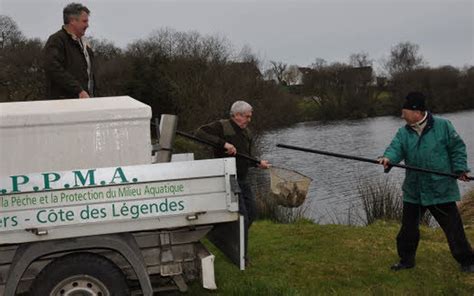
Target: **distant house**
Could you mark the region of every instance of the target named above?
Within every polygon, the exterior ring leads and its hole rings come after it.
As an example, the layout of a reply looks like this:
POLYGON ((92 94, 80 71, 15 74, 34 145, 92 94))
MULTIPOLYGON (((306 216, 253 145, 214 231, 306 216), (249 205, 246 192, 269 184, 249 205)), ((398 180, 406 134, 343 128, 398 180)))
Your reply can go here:
POLYGON ((288 86, 294 86, 303 85, 304 83, 304 76, 309 74, 310 72, 311 74, 312 69, 308 67, 298 67, 297 65, 293 65, 288 67, 284 74, 284 80, 288 86))

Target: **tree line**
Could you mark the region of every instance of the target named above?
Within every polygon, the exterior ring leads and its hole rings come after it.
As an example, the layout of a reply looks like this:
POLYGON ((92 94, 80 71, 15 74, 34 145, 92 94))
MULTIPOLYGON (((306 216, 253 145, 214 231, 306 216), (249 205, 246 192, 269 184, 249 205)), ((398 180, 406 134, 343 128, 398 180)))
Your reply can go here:
MULTIPOLYGON (((391 49, 389 57, 384 63, 385 79, 377 79, 373 69, 373 60, 364 52, 351 55, 347 63, 330 63, 318 58, 312 65, 304 68, 299 84, 293 85, 287 82, 295 78, 295 72, 282 62, 271 61, 267 70, 262 72, 263 64, 247 46, 238 53, 227 39, 214 36, 204 36, 197 32, 181 32, 170 29, 155 30, 146 38, 133 42, 121 49, 106 39, 90 39, 99 67, 97 82, 99 96, 113 96, 128 95, 151 106, 155 117, 165 113, 178 114, 180 129, 190 130, 212 120, 227 117, 229 108, 233 101, 243 99, 253 105, 255 113, 253 127, 260 130, 282 126, 305 120, 325 120, 351 118, 361 118, 381 115, 398 114, 404 95, 411 90, 419 90, 427 93, 429 108, 435 112, 443 112, 474 108, 474 66, 460 69, 449 66, 431 68, 420 54, 418 45, 408 42, 399 43, 391 49)), ((48 99, 45 94, 45 81, 42 63, 42 49, 45 41, 25 37, 12 18, 0 14, 0 101, 4 102, 48 99)))
POLYGON ((405 96, 409 92, 414 90, 421 91, 427 95, 427 104, 430 111, 437 112, 449 112, 474 108, 474 66, 465 66, 462 70, 451 66, 429 67, 427 62, 420 53, 418 45, 410 42, 401 42, 391 48, 388 59, 381 61, 381 73, 375 74, 373 68, 373 61, 366 52, 352 54, 346 63, 335 62, 330 64, 318 57, 310 67, 299 68, 299 72, 303 73, 301 84, 293 84, 298 80, 293 68, 282 62, 271 61, 271 68, 264 73, 269 79, 273 79, 281 85, 285 85, 290 90, 306 98, 301 104, 302 108, 302 118, 306 120, 323 120, 370 117, 384 115, 398 115, 405 96))
MULTIPOLYGON (((248 49, 236 54, 232 44, 224 38, 213 36, 204 36, 196 32, 179 32, 172 29, 161 29, 153 32, 146 38, 131 43, 124 49, 117 47, 111 41, 89 38, 98 65, 97 84, 99 96, 115 96, 128 95, 151 106, 154 118, 163 113, 179 115, 179 129, 190 130, 210 121, 228 117, 229 108, 235 100, 245 100, 253 106, 255 115, 253 127, 257 129, 266 129, 293 123, 298 120, 297 96, 290 94, 275 84, 265 81, 259 70, 259 61, 248 49)), ((38 39, 29 39, 24 36, 14 21, 9 16, 0 16, 0 28, 2 35, 0 42, 0 101, 4 102, 48 99, 45 96, 45 79, 42 64, 42 49, 45 43, 38 39)))

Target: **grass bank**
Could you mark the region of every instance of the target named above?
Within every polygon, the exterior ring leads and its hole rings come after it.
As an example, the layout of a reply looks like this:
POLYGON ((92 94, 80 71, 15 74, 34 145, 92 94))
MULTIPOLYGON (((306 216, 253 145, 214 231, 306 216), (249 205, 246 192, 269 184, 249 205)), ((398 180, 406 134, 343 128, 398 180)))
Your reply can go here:
POLYGON ((464 195, 461 203, 459 207, 460 208, 460 212, 464 223, 467 227, 473 227, 474 225, 474 189, 472 189, 464 195))
MULTIPOLYGON (((393 272, 388 267, 398 259, 394 240, 400 224, 388 222, 377 222, 369 226, 361 227, 338 225, 319 225, 306 222, 291 224, 277 224, 267 221, 258 221, 251 229, 250 252, 252 266, 243 272, 231 265, 227 259, 209 243, 209 247, 216 256, 216 279, 219 290, 213 292, 209 292, 200 287, 199 283, 194 283, 187 295, 474 295, 474 275, 459 273, 458 266, 450 254, 442 230, 422 227, 420 244, 417 259, 417 266, 412 270, 393 272)), ((470 242, 474 242, 474 229, 466 229, 470 242)))

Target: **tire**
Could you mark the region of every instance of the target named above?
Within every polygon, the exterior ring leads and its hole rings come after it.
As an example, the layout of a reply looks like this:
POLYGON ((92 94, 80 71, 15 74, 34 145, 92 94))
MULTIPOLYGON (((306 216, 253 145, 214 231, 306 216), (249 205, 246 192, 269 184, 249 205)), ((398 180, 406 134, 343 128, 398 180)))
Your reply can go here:
POLYGON ((130 293, 125 276, 119 268, 110 260, 102 256, 91 253, 72 253, 59 258, 49 263, 38 275, 30 288, 30 296, 62 296, 69 295, 92 296, 128 296, 130 293))

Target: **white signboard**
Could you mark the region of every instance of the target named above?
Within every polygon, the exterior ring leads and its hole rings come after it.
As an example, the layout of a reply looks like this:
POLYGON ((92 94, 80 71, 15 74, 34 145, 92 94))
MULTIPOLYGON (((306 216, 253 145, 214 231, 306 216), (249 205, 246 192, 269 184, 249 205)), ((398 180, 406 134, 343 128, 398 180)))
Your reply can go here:
POLYGON ((227 160, 207 160, 198 161, 109 168, 52 172, 10 176, 0 178, 0 232, 37 228, 45 228, 75 224, 106 222, 146 219, 158 219, 169 216, 200 212, 209 212, 222 210, 237 211, 238 206, 230 191, 229 175, 235 174, 235 164, 228 165, 227 160))

